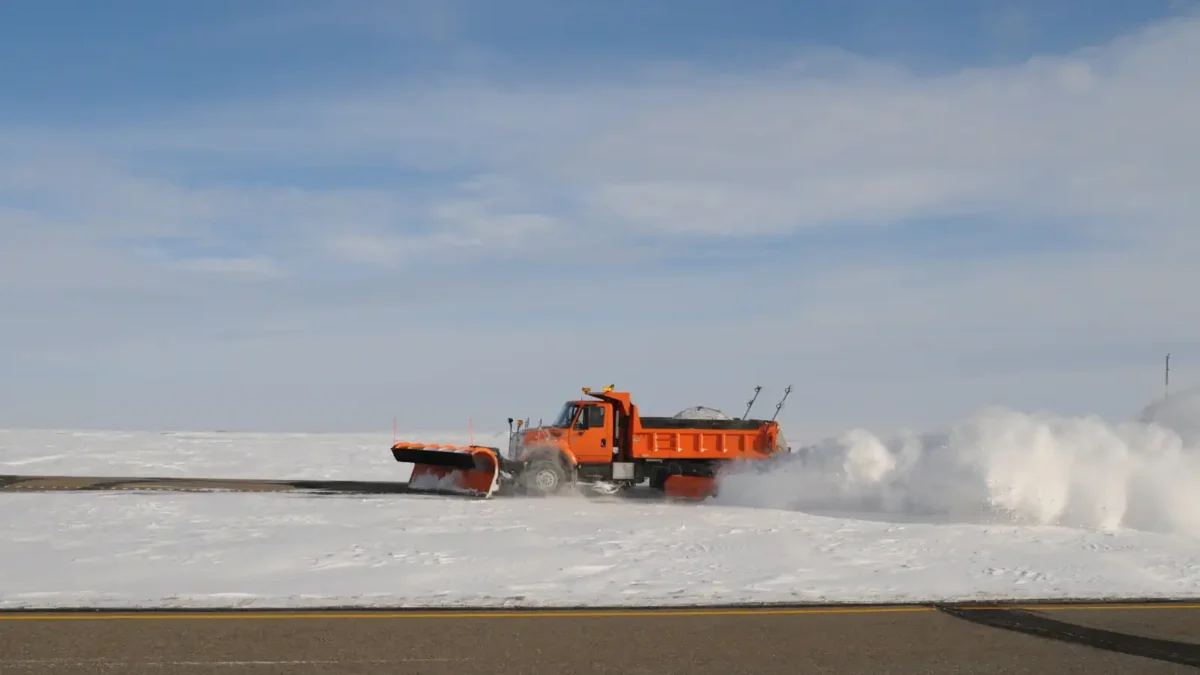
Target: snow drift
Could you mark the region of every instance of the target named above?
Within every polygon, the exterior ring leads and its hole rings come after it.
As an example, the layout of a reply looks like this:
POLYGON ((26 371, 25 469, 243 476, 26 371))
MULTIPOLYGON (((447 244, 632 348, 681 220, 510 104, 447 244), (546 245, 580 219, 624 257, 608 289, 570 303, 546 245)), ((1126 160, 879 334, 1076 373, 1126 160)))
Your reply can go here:
POLYGON ((940 434, 901 434, 885 438, 859 428, 795 452, 770 470, 743 466, 722 478, 716 503, 822 512, 869 512, 926 517, 961 522, 1009 522, 1111 530, 1127 528, 1200 537, 1200 390, 1178 394, 1144 409, 1140 421, 1114 424, 1095 417, 1064 417, 990 408, 940 434))

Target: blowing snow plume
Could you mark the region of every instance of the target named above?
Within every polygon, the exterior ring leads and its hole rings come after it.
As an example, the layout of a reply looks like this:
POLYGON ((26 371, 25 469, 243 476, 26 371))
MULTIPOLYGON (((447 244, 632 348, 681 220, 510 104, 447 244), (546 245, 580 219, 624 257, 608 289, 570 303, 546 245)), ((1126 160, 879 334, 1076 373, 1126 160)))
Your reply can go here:
POLYGON ((988 408, 944 433, 882 438, 864 430, 853 430, 790 455, 769 469, 742 467, 721 478, 718 503, 814 512, 873 513, 924 517, 963 522, 1009 522, 1109 530, 1125 528, 1200 536, 1200 390, 1177 394, 1146 409, 1140 422, 1112 424, 1095 417, 1072 418, 1022 413, 1001 408, 988 408))

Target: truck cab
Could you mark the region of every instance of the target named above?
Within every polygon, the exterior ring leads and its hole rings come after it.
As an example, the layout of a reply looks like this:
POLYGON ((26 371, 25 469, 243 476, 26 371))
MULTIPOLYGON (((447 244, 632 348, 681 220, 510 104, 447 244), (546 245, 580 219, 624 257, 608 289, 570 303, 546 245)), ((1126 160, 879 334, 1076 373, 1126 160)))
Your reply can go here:
POLYGON ((628 426, 628 417, 621 414, 623 407, 622 394, 598 393, 585 388, 583 392, 597 398, 566 401, 552 421, 546 425, 519 430, 510 440, 509 455, 525 474, 535 476, 537 491, 544 491, 545 486, 560 482, 582 482, 639 481, 644 477, 628 459, 628 449, 621 448, 622 429, 628 426))
POLYGON ((613 424, 614 420, 613 407, 608 401, 580 400, 565 403, 550 428, 559 432, 562 444, 576 463, 583 464, 609 463, 619 451, 614 442, 613 424))
POLYGON ((587 400, 575 400, 564 403, 556 417, 548 424, 536 427, 528 427, 513 434, 509 443, 509 457, 518 461, 528 461, 533 454, 550 451, 559 452, 569 464, 591 464, 611 462, 618 452, 614 431, 614 406, 607 401, 587 400))

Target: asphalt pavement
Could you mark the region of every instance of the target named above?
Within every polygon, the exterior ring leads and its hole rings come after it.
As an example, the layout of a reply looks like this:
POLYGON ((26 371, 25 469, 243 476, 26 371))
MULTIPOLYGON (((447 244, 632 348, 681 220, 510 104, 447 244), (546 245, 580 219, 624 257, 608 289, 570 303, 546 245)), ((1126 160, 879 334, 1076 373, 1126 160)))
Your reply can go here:
POLYGON ((0 492, 156 491, 175 492, 304 492, 324 494, 393 494, 410 492, 407 482, 381 481, 320 480, 284 480, 162 477, 119 477, 36 475, 0 475, 0 492))
MULTIPOLYGON (((452 495, 459 499, 480 499, 484 497, 467 495, 446 490, 431 489, 413 490, 404 481, 366 481, 356 480, 219 478, 163 477, 24 475, 0 474, 0 492, 83 492, 106 491, 145 492, 243 492, 266 493, 289 492, 323 495, 381 495, 415 493, 452 495)), ((628 500, 661 500, 665 498, 661 491, 639 486, 614 494, 582 492, 590 496, 628 500)))
POLYGON ((194 673, 332 675, 483 675, 610 673, 632 675, 961 674, 965 673, 1081 675, 1200 672, 1200 605, 1147 604, 1119 606, 960 609, 916 606, 848 608, 833 607, 643 611, 503 612, 419 612, 381 611, 273 612, 0 614, 0 672, 27 675, 74 673, 194 673))

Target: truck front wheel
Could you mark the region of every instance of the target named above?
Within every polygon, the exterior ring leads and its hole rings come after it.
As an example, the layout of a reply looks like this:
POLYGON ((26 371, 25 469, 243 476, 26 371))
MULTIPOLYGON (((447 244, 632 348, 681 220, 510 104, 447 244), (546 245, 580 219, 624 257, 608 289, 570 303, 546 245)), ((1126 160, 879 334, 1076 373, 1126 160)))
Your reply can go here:
POLYGON ((562 491, 566 482, 566 473, 561 463, 553 459, 545 458, 532 460, 524 469, 523 474, 525 488, 528 493, 538 495, 549 495, 556 494, 562 491))

